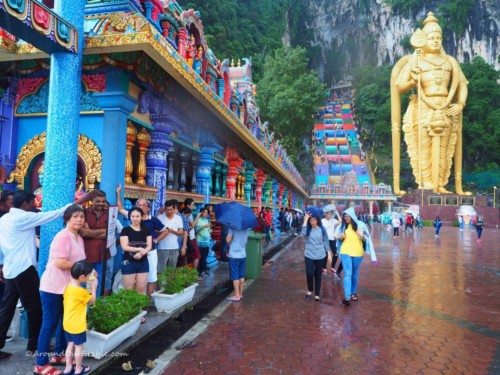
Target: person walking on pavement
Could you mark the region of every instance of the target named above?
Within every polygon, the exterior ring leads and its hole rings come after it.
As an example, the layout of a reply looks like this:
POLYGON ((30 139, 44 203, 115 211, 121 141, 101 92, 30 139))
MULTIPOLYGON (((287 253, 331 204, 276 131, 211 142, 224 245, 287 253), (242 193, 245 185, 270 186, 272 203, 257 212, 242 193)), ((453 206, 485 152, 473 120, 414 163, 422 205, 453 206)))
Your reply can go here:
POLYGON ((357 285, 360 266, 363 260, 365 241, 371 243, 366 243, 366 247, 372 247, 369 232, 364 223, 358 220, 353 208, 349 208, 342 214, 342 223, 338 231, 338 236, 340 244, 340 255, 344 268, 344 276, 343 280, 344 288, 344 298, 342 302, 345 306, 350 306, 351 301, 358 301, 357 290, 357 285))
POLYGON ((338 224, 340 226, 341 218, 338 211, 332 209, 324 212, 325 216, 321 221, 322 225, 325 229, 327 233, 329 241, 329 250, 327 254, 326 268, 323 269, 323 274, 326 274, 328 269, 332 272, 334 279, 340 279, 339 275, 342 270, 342 263, 339 264, 338 271, 335 270, 335 266, 339 257, 336 246, 336 239, 335 235, 338 224), (334 210, 337 217, 337 220, 334 216, 334 210))
POLYGON ((481 237, 484 225, 484 221, 482 216, 478 216, 475 226, 477 233, 478 236, 477 241, 478 245, 481 241, 481 237))
POLYGON ((394 239, 399 238, 400 223, 400 219, 396 217, 391 218, 391 222, 393 230, 393 237, 394 239))
POLYGON ((439 233, 442 226, 442 224, 441 220, 439 216, 437 216, 434 222, 435 232, 435 238, 439 238, 439 233))
POLYGON ((199 215, 197 223, 195 227, 196 237, 201 256, 199 263, 198 268, 199 277, 202 278, 208 275, 207 260, 210 245, 211 235, 210 229, 211 225, 209 221, 209 207, 204 207, 200 212, 201 216, 199 215))
POLYGON ((312 215, 310 212, 306 212, 304 218, 304 222, 302 226, 302 235, 306 235, 304 256, 305 260, 307 285, 308 291, 306 295, 306 300, 311 300, 314 292, 315 302, 321 302, 320 292, 321 286, 322 269, 326 261, 327 253, 330 249, 328 237, 326 231, 322 226, 319 216, 312 215))
POLYGON ((240 302, 243 298, 243 290, 245 278, 246 260, 246 246, 248 239, 249 229, 239 230, 229 227, 227 237, 226 235, 226 240, 229 245, 229 262, 230 278, 233 283, 234 291, 234 296, 225 299, 230 302, 240 302))
MULTIPOLYGON (((13 206, 8 213, 0 218, 0 259, 0 264, 4 264, 0 268, 0 279, 5 279, 5 292, 0 310, 0 350, 5 346, 6 335, 14 314, 19 297, 27 312, 29 336, 27 346, 27 353, 31 354, 37 350, 38 338, 42 322, 42 309, 39 291, 40 281, 37 270, 36 227, 53 221, 62 217, 70 204, 56 210, 36 213, 32 212, 35 206, 35 195, 25 191, 17 191, 13 198, 13 206)), ((93 199, 95 193, 91 192, 82 196, 76 203, 81 205, 93 199)), ((0 359, 8 358, 12 354, 0 351, 0 359)))

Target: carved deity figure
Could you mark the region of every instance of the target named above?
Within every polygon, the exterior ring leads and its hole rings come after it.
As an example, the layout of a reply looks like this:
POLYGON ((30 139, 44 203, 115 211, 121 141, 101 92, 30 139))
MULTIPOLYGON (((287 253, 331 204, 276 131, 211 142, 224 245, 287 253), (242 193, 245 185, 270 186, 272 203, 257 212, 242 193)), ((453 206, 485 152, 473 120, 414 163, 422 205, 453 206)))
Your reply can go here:
POLYGON ((199 75, 201 75, 202 63, 203 62, 204 48, 201 44, 197 48, 196 54, 194 59, 192 67, 195 72, 199 75))
POLYGON ((34 203, 36 208, 40 210, 42 209, 42 204, 43 186, 44 166, 44 165, 43 161, 40 167, 37 172, 38 172, 38 177, 40 186, 36 189, 35 189, 33 193, 35 196, 34 203))
POLYGON ((394 66, 391 77, 392 131, 394 182, 394 194, 399 195, 406 193, 400 189, 400 140, 401 118, 401 95, 415 88, 416 92, 410 96, 410 102, 403 119, 402 127, 414 175, 420 189, 431 189, 437 193, 450 193, 445 188, 448 182, 453 160, 454 164, 456 193, 465 194, 462 189, 462 113, 467 97, 467 81, 457 61, 445 53, 442 46, 442 30, 432 12, 429 12, 424 22, 423 30, 418 29, 411 38, 412 46, 417 50, 411 55, 405 56, 394 66))
POLYGON ((195 40, 193 35, 192 34, 188 40, 187 38, 186 45, 186 60, 189 66, 193 67, 193 60, 196 50, 196 45, 195 40))

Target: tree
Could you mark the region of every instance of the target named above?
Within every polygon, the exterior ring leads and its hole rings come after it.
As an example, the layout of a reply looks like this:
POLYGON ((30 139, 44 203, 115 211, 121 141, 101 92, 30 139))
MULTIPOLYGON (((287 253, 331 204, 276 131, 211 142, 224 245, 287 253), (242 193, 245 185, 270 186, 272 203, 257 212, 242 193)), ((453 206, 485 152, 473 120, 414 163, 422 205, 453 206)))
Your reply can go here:
POLYGON ((303 158, 298 157, 304 149, 304 139, 309 138, 313 129, 314 121, 313 115, 326 99, 325 86, 320 82, 316 73, 307 69, 308 61, 306 49, 299 47, 295 48, 289 47, 284 47, 275 51, 274 55, 269 57, 265 60, 263 76, 257 87, 257 103, 260 109, 261 117, 264 121, 269 121, 271 125, 271 131, 275 132, 281 144, 286 145, 288 156, 290 154, 300 172, 311 171, 310 165, 303 165, 303 158))

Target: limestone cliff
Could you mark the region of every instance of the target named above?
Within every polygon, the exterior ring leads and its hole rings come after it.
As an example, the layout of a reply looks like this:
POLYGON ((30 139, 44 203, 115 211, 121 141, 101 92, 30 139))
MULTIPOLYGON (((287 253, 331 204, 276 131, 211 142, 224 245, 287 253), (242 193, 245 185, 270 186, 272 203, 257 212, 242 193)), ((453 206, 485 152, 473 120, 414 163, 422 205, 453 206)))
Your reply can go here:
MULTIPOLYGON (((287 33, 291 30, 291 35, 286 34, 282 40, 308 47, 311 57, 311 65, 319 74, 321 79, 326 82, 341 78, 354 66, 390 64, 409 52, 409 37, 430 10, 440 16, 440 7, 452 0, 422 1, 407 13, 387 5, 389 1, 377 0, 295 0, 292 11, 287 12, 288 22, 287 33)), ((469 0, 469 7, 460 27, 463 32, 449 31, 445 34, 444 46, 446 51, 462 62, 468 61, 479 55, 499 69, 498 55, 500 51, 499 29, 500 23, 500 2, 496 0, 469 0)), ((453 22, 462 22, 458 20, 444 20, 449 25, 453 22)))

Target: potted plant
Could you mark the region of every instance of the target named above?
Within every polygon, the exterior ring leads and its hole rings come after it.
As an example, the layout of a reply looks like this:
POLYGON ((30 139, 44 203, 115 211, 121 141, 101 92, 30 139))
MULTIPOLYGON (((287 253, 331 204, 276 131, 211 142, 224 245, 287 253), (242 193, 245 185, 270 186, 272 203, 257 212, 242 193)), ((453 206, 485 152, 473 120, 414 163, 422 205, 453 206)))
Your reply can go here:
POLYGON ((158 312, 162 312, 171 313, 180 307, 192 301, 197 284, 198 274, 197 270, 187 267, 178 268, 172 267, 166 267, 160 277, 160 281, 162 288, 160 291, 152 294, 158 312))
POLYGON ((101 358, 128 338, 135 335, 140 325, 142 317, 147 313, 141 310, 149 305, 149 301, 146 296, 138 293, 134 290, 120 290, 115 294, 98 298, 93 306, 91 306, 88 313, 88 318, 87 341, 84 345, 84 349, 85 353, 97 359, 101 358))

